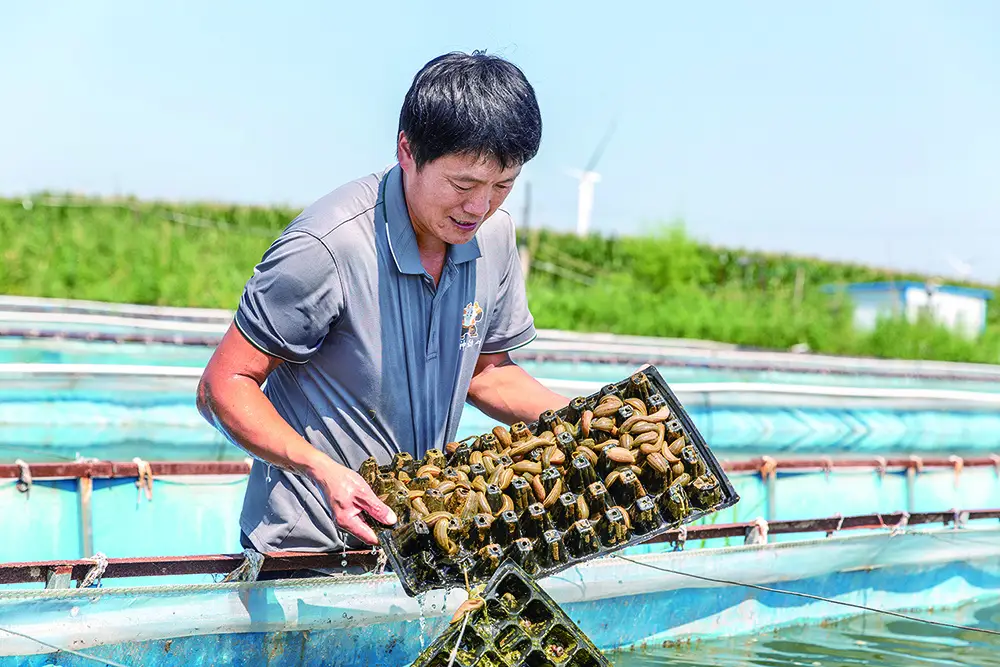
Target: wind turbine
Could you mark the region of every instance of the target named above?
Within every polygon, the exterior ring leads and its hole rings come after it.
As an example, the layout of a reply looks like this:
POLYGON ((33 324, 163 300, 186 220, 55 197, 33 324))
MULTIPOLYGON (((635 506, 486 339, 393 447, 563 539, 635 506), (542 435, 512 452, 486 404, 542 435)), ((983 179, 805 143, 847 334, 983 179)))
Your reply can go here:
POLYGON ((594 185, 601 180, 600 174, 594 170, 616 128, 617 122, 613 121, 592 155, 584 170, 569 170, 570 175, 578 179, 577 234, 582 237, 588 235, 594 198, 594 185))
POLYGON ((967 280, 971 278, 974 269, 972 264, 949 253, 946 255, 946 259, 955 274, 962 280, 967 280))

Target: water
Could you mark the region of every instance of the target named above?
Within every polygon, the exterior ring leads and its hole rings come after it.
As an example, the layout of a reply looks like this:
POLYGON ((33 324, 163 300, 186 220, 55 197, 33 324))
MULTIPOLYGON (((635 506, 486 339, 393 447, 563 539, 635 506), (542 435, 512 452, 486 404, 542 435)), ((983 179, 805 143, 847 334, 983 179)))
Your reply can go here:
MULTIPOLYGON (((946 628, 870 614, 863 617, 823 627, 797 627, 751 636, 609 655, 616 667, 673 665, 734 667, 748 665, 805 665, 809 666, 866 665, 955 665, 1000 666, 1000 637, 946 628)), ((24 362, 45 363, 108 363, 200 367, 208 360, 211 349, 167 346, 118 345, 89 343, 0 341, 0 363, 24 362)), ((862 386, 952 388, 992 392, 1000 391, 1000 383, 931 381, 914 378, 887 378, 779 372, 745 371, 663 367, 663 373, 668 382, 749 381, 862 386)), ((536 376, 603 383, 622 379, 635 370, 630 365, 603 365, 583 363, 525 362, 522 366, 536 376)), ((1000 630, 1000 601, 995 600, 957 610, 914 613, 934 619, 1000 630)), ((181 400, 170 399, 170 382, 149 393, 159 402, 182 405, 191 420, 176 419, 180 427, 164 436, 162 441, 180 441, 189 421, 208 432, 199 420, 194 418, 189 386, 180 388, 181 400)), ((467 432, 483 432, 493 423, 471 408, 463 426, 467 432)), ((113 387, 104 389, 115 401, 128 392, 132 401, 136 393, 113 387)), ((427 636, 424 614, 420 614, 421 642, 427 636)), ((71 403, 65 401, 61 406, 64 421, 71 403)), ((114 403, 110 400, 88 394, 92 401, 114 403)), ((164 457, 164 442, 156 443, 160 458, 164 457)), ((23 387, 13 387, 22 400, 26 394, 23 387)), ((79 431, 80 426, 74 423, 68 427, 79 431)), ((36 461, 41 454, 33 449, 36 461)), ((64 398, 72 394, 62 389, 64 398)), ((967 416, 962 423, 968 428, 967 416)), ((82 409, 93 410, 92 404, 82 409)))
MULTIPOLYGON (((608 656, 616 667, 649 667, 667 665, 694 667, 794 666, 829 667, 876 665, 885 667, 942 666, 966 665, 980 667, 1000 666, 1000 636, 971 631, 948 628, 876 614, 867 614, 843 622, 822 626, 786 628, 757 635, 671 647, 613 654, 608 656)), ((1000 600, 995 598, 951 610, 916 611, 909 614, 921 618, 1000 631, 1000 600)))

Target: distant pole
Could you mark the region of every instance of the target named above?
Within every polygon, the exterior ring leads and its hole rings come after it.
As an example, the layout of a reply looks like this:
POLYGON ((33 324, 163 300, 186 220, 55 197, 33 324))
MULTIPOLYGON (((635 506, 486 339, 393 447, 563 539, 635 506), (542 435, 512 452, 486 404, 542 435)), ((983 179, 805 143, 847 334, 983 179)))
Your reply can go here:
POLYGON ((525 192, 523 212, 522 217, 524 228, 526 232, 530 229, 530 219, 531 197, 531 184, 529 180, 525 184, 525 192))
POLYGON ((530 237, 532 233, 530 219, 531 197, 531 184, 529 180, 525 184, 525 190, 524 205, 522 217, 524 230, 524 243, 521 244, 518 250, 521 264, 523 278, 526 281, 530 272, 531 264, 531 251, 529 247, 530 237))
POLYGON ((586 171, 581 174, 579 181, 578 198, 578 207, 577 234, 582 237, 586 236, 589 231, 591 214, 593 206, 594 196, 594 187, 596 183, 600 181, 600 175, 593 171, 586 171))

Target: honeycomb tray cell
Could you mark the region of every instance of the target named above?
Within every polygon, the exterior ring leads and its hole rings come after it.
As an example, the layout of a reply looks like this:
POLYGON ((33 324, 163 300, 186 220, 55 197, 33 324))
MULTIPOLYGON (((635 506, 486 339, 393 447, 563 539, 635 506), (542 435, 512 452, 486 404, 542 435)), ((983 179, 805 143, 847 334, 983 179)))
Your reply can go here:
POLYGON ((422 652, 412 667, 448 667, 455 651, 454 667, 610 667, 610 663, 583 632, 569 618, 555 602, 514 561, 507 559, 499 566, 483 594, 485 604, 468 613, 468 621, 457 620, 433 643, 422 652))
POLYGON ((373 457, 361 464, 359 473, 400 518, 396 527, 379 529, 379 540, 406 593, 412 597, 428 590, 486 583, 503 560, 510 558, 532 576, 540 579, 585 561, 624 549, 737 503, 739 498, 724 471, 672 391, 654 367, 646 365, 632 375, 589 396, 576 398, 564 409, 543 413, 535 423, 495 427, 491 432, 431 450, 418 462, 406 453, 396 454, 389 464, 379 465, 373 457))

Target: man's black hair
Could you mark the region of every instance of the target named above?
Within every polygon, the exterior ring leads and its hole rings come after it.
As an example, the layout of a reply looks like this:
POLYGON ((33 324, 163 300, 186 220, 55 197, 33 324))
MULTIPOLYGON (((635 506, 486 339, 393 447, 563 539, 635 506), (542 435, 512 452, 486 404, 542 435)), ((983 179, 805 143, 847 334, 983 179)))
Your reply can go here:
POLYGON ((464 154, 491 158, 497 161, 502 169, 524 164, 535 156, 539 148, 542 127, 540 113, 534 91, 519 68, 502 58, 477 51, 470 55, 454 51, 429 61, 416 75, 402 105, 398 127, 407 137, 418 168, 447 154, 464 154))

